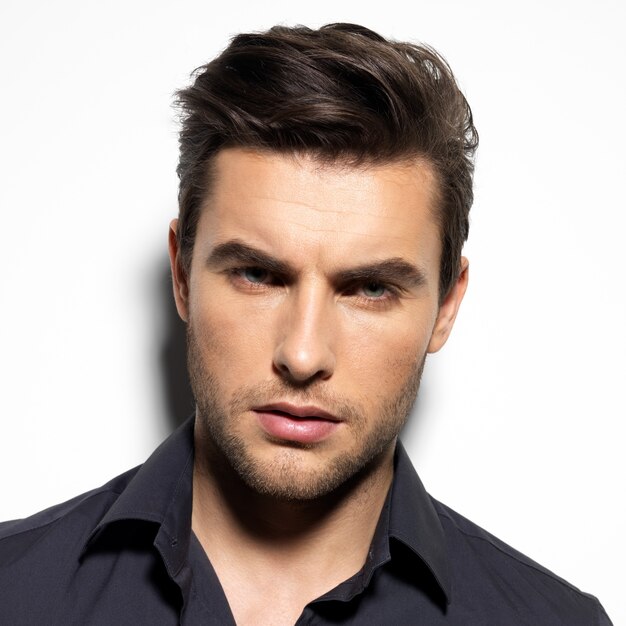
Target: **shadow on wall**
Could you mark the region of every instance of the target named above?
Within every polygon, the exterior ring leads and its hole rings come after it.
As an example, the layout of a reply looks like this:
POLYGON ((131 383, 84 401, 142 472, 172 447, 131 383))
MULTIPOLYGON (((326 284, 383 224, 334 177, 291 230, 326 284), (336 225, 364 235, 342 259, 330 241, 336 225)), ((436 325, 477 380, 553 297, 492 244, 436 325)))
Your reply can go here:
POLYGON ((441 387, 439 379, 439 369, 436 359, 437 355, 429 355, 427 358, 417 398, 406 423, 401 433, 400 437, 419 474, 423 459, 423 455, 431 447, 433 432, 436 427, 437 413, 437 390, 441 387))
POLYGON ((406 446, 410 446, 412 441, 416 440, 418 436, 418 432, 420 428, 420 414, 421 416, 420 404, 423 404, 423 396, 425 392, 423 383, 422 384, 416 400, 405 424, 400 434, 400 438, 406 446))
POLYGON ((162 391, 162 398, 164 403, 166 424, 170 431, 175 429, 188 417, 193 413, 195 405, 188 378, 186 363, 186 338, 185 323, 180 319, 175 306, 172 290, 172 283, 169 262, 167 258, 160 260, 155 293, 157 310, 161 312, 161 327, 160 331, 161 341, 159 353, 159 371, 160 375, 159 386, 162 391))

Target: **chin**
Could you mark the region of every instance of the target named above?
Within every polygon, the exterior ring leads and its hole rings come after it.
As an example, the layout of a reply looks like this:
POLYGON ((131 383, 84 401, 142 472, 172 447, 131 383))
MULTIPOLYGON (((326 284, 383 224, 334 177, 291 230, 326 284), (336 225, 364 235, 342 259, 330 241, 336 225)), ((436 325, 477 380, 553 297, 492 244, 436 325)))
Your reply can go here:
POLYGON ((231 437, 225 446, 223 441, 218 447, 228 466, 243 483, 255 493, 284 502, 308 502, 323 499, 339 492, 343 493, 355 485, 360 484, 383 466, 388 451, 395 441, 395 439, 364 448, 351 452, 343 451, 327 458, 312 449, 301 446, 270 444, 277 449, 271 454, 271 458, 259 458, 239 439, 231 437))

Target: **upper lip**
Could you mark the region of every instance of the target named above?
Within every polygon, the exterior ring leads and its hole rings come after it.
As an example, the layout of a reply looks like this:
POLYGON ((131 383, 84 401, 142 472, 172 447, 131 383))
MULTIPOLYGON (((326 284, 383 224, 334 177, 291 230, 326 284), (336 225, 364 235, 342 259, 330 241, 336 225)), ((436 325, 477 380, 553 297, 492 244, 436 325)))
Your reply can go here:
POLYGON ((312 418, 322 419, 336 422, 341 421, 338 417, 314 405, 297 405, 286 402, 277 402, 253 408, 256 412, 271 411, 277 411, 291 415, 300 418, 312 418))

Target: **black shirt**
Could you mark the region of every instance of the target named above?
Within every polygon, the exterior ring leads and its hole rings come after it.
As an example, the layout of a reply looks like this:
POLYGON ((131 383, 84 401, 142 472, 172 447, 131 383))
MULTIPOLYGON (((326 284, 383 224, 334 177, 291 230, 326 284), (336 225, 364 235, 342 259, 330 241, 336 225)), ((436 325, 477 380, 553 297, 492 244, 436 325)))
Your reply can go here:
MULTIPOLYGON (((0 623, 14 626, 46 624, 135 625, 199 624, 234 625, 233 617, 216 574, 191 529, 193 449, 193 419, 189 420, 162 444, 144 464, 116 478, 100 488, 22 520, 0 523, 0 623)), ((426 492, 400 443, 396 452, 394 481, 384 505, 365 566, 355 575, 306 606, 297 623, 311 625, 363 624, 370 625, 452 624, 466 626, 558 625, 606 625, 611 623, 595 597, 585 594, 430 497, 426 492)))

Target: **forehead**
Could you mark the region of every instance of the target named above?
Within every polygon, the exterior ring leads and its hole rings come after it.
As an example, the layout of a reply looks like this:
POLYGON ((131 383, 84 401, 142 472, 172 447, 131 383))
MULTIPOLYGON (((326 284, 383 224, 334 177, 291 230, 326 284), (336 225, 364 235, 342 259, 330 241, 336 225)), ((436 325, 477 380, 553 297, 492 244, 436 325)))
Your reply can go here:
POLYGON ((345 263, 348 256, 357 263, 392 257, 402 257, 437 269, 440 252, 439 231, 435 212, 436 180, 430 164, 419 160, 381 165, 352 166, 341 163, 323 163, 308 155, 289 155, 235 148, 221 150, 215 159, 210 192, 201 211, 196 241, 199 252, 233 238, 242 239, 248 243, 288 257, 293 261, 333 264, 345 263))

